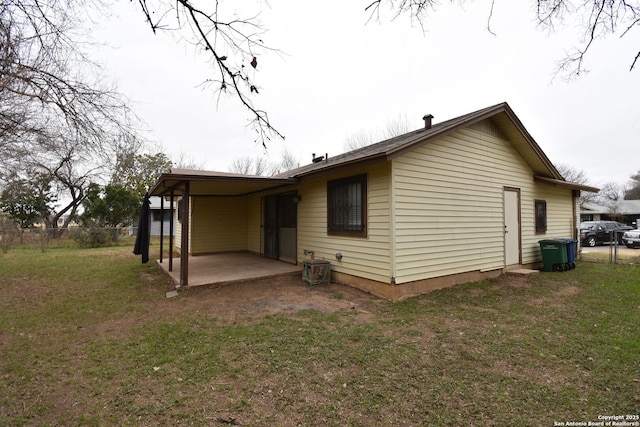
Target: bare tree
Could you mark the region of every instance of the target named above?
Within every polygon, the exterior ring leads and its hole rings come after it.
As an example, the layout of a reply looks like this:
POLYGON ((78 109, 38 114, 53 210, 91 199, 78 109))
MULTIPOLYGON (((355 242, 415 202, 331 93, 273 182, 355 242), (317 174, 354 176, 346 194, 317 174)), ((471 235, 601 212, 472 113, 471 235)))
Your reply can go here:
MULTIPOLYGON (((34 148, 22 161, 28 165, 29 169, 50 180, 51 185, 50 189, 51 197, 58 201, 57 206, 51 208, 42 218, 46 228, 54 230, 60 229, 65 230, 74 218, 85 196, 90 182, 101 180, 105 173, 109 168, 109 164, 104 162, 97 162, 92 148, 75 139, 60 137, 55 139, 43 138, 38 140, 34 148)), ((60 233, 53 233, 51 237, 57 237, 60 233)))
POLYGON ((630 200, 636 200, 640 199, 640 171, 639 171, 630 177, 630 181, 628 187, 625 192, 625 199, 630 200))
POLYGON ((294 169, 299 166, 299 161, 290 151, 285 148, 281 154, 280 160, 269 163, 265 157, 257 156, 252 158, 248 156, 241 157, 234 159, 229 168, 229 172, 247 175, 264 176, 273 176, 294 169))
POLYGON ((173 167, 180 169, 200 170, 204 170, 206 163, 204 159, 197 160, 190 156, 184 152, 180 152, 177 157, 175 161, 173 161, 173 167))
POLYGON ((283 173, 294 169, 298 167, 300 162, 289 150, 285 148, 282 152, 280 161, 275 164, 275 173, 271 174, 273 175, 277 173, 283 173))
POLYGON ((348 136, 343 143, 343 147, 345 151, 352 151, 372 144, 379 141, 395 137, 411 131, 413 127, 409 119, 406 114, 400 114, 392 119, 387 120, 384 128, 377 130, 362 130, 348 136))
POLYGON ((254 174, 255 175, 259 176, 264 175, 267 171, 268 167, 268 163, 265 157, 256 157, 255 159, 254 174))
POLYGON ((246 175, 250 175, 252 171, 253 167, 253 158, 246 156, 242 156, 244 157, 235 158, 229 168, 229 172, 234 173, 246 175))
MULTIPOLYGON (((0 2, 0 156, 4 159, 0 164, 0 186, 10 180, 27 179, 35 173, 50 182, 50 197, 59 203, 41 214, 46 227, 56 228, 61 218, 66 218, 66 226, 79 206, 89 180, 103 172, 112 161, 117 135, 133 132, 126 100, 111 88, 102 83, 98 66, 91 62, 81 49, 84 34, 85 4, 68 0, 14 0, 0 2)), ((99 6, 98 0, 90 2, 92 6, 99 6)))
POLYGON ((614 182, 608 182, 601 186, 601 188, 598 194, 598 197, 601 202, 608 205, 616 205, 620 201, 624 199, 625 186, 621 185, 614 182))
POLYGON ((576 183, 588 185, 589 180, 584 170, 579 170, 569 165, 565 164, 557 164, 554 165, 566 181, 576 183))
POLYGON ((409 118, 406 113, 401 113, 395 117, 386 121, 384 130, 382 128, 381 134, 384 139, 389 139, 403 134, 415 129, 415 128, 412 122, 409 118))
POLYGON ((31 205, 32 218, 21 226, 28 226, 37 218, 37 223, 44 224, 48 232, 43 235, 54 237, 60 236, 61 230, 65 230, 75 215, 84 197, 90 181, 100 175, 99 168, 95 168, 91 154, 86 150, 86 146, 71 140, 52 140, 43 138, 38 140, 34 146, 35 150, 25 153, 20 168, 15 168, 6 173, 3 178, 4 189, 14 189, 13 193, 16 197, 12 201, 18 204, 25 203, 31 205), (33 195, 38 195, 34 200, 33 195))
MULTIPOLYGON (((587 176, 586 172, 583 170, 579 170, 569 165, 565 164, 558 164, 554 166, 557 167, 556 168, 564 178, 566 181, 586 185, 591 185, 587 176)), ((580 196, 580 204, 589 203, 594 203, 598 201, 598 193, 587 192, 585 191, 581 191, 580 196)))
MULTIPOLYGON (((87 143, 103 141, 112 127, 122 125, 121 112, 126 109, 126 103, 112 90, 100 83, 100 79, 87 78, 95 73, 96 69, 79 48, 75 35, 79 34, 87 9, 102 6, 99 0, 80 2, 69 0, 13 0, 0 3, 0 139, 0 155, 14 155, 15 141, 20 141, 25 134, 39 134, 51 119, 64 122, 70 131, 78 134, 75 138, 87 143)), ((253 104, 261 89, 256 78, 262 66, 261 55, 278 51, 265 44, 263 27, 258 18, 258 13, 241 16, 235 11, 236 3, 228 1, 197 2, 193 0, 137 0, 137 4, 153 33, 165 31, 193 47, 196 52, 205 56, 212 67, 212 75, 205 83, 217 91, 219 97, 226 94, 236 97, 250 114, 257 141, 266 146, 271 137, 284 137, 272 124, 267 112, 253 104)), ((554 29, 568 18, 582 18, 583 39, 576 49, 559 66, 569 75, 579 75, 584 69, 584 60, 596 40, 610 36, 628 36, 640 26, 640 0, 583 0, 574 4, 565 0, 537 1, 535 7, 537 20, 541 26, 554 29)), ((364 9, 373 17, 379 17, 381 9, 388 8, 394 16, 408 14, 423 26, 438 0, 372 0, 364 9)), ((490 32, 495 0, 490 3, 487 26, 490 32)), ((640 55, 639 51, 631 60, 630 69, 634 69, 640 55)))
POLYGON ((351 151, 370 145, 378 140, 378 132, 371 130, 360 130, 360 131, 353 133, 346 137, 343 143, 343 148, 346 152, 351 151))
POLYGON ((252 158, 248 156, 245 156, 234 159, 230 167, 229 168, 229 172, 246 175, 250 175, 261 176, 266 174, 268 165, 266 160, 264 157, 258 156, 252 158))
POLYGON ((61 132, 86 144, 100 147, 103 142, 110 139, 110 133, 115 129, 121 131, 128 128, 126 103, 119 94, 102 83, 98 69, 79 48, 80 43, 72 38, 83 31, 79 22, 82 11, 76 7, 76 2, 61 0, 42 2, 35 0, 14 0, 0 3, 0 135, 0 153, 4 156, 14 156, 22 150, 31 148, 27 145, 35 138, 51 137, 52 132, 61 132))
MULTIPOLYGON (((577 24, 581 33, 580 39, 575 48, 562 59, 559 64, 559 71, 569 77, 577 76, 586 71, 584 61, 587 55, 597 40, 609 37, 631 37, 629 34, 640 31, 640 2, 636 0, 581 0, 574 2, 567 0, 537 0, 534 4, 536 18, 540 26, 554 31, 572 17, 577 24)), ((373 0, 364 9, 374 19, 380 19, 381 7, 388 9, 394 17, 408 14, 414 20, 424 27, 429 14, 435 11, 435 7, 441 3, 436 0, 373 0)), ((487 30, 493 34, 491 27, 491 22, 496 4, 495 0, 491 0, 487 16, 487 30)), ((640 50, 630 58, 630 71, 635 68, 640 56, 640 50)))
MULTIPOLYGON (((582 191, 580 197, 580 203, 596 203, 608 207, 612 214, 617 214, 620 201, 625 199, 633 187, 623 185, 613 182, 608 182, 599 186, 601 191, 594 193, 582 191)), ((574 168, 565 164, 559 164, 554 166, 567 181, 592 186, 588 178, 586 172, 574 168)))
POLYGON ((610 213, 616 216, 620 213, 619 210, 619 202, 624 199, 625 189, 624 185, 621 185, 613 182, 609 182, 600 186, 600 190, 597 194, 596 198, 596 202, 609 208, 610 213))

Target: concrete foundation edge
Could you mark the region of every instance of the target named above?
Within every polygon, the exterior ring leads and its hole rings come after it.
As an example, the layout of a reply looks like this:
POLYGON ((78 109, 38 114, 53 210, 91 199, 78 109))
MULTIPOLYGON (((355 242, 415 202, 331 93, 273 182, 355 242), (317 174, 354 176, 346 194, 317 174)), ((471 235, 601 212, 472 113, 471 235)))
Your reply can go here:
POLYGON ((409 282, 395 285, 355 276, 349 274, 332 271, 331 277, 333 281, 351 286, 370 293, 379 297, 394 301, 402 300, 414 296, 427 293, 435 290, 450 287, 455 285, 499 277, 503 272, 502 268, 484 272, 478 271, 474 271, 409 282))

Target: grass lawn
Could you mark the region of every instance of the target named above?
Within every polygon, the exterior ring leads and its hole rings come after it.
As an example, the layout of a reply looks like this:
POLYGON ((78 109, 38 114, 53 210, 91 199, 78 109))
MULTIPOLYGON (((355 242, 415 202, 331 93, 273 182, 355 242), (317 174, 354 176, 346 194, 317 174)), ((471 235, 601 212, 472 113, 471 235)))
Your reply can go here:
POLYGON ((618 264, 640 264, 640 250, 623 248, 617 255, 617 260, 614 256, 612 248, 600 246, 595 249, 590 249, 590 251, 583 251, 580 259, 592 262, 599 262, 608 263, 616 259, 618 264))
POLYGON ((14 249, 0 258, 0 425, 242 425, 246 426, 349 425, 359 426, 462 425, 549 426, 562 422, 597 422, 600 416, 640 414, 640 266, 581 262, 574 271, 519 277, 510 276, 450 288, 400 302, 386 302, 364 294, 351 303, 344 301, 357 294, 338 285, 312 288, 302 286, 297 278, 292 286, 345 308, 321 310, 306 306, 269 313, 247 310, 222 318, 214 305, 223 289, 188 290, 171 299, 164 298, 169 284, 153 263, 142 265, 128 247, 93 249, 14 249))

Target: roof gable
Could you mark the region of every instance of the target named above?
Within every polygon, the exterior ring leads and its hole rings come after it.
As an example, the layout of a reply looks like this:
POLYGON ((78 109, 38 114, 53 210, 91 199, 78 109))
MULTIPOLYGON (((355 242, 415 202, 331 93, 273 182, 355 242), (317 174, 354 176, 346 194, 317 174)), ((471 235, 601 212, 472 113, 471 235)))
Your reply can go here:
POLYGON ((489 119, 527 162, 537 175, 557 180, 564 181, 563 178, 525 128, 507 103, 502 103, 445 121, 434 124, 430 129, 420 129, 355 150, 292 170, 279 175, 293 178, 297 178, 338 168, 353 164, 374 161, 389 160, 430 142, 443 137, 448 134, 471 126, 484 120, 489 119))

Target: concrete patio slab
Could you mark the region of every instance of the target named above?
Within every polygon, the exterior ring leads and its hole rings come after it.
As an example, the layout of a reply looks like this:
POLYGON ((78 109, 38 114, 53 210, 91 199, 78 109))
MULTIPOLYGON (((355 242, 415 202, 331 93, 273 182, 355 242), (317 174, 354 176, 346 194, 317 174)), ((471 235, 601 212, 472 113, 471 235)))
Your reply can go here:
MULTIPOLYGON (((210 285, 289 274, 299 273, 301 278, 302 270, 301 266, 270 259, 246 252, 231 253, 189 256, 188 263, 189 274, 188 281, 188 287, 210 285)), ((158 262, 159 267, 168 274, 177 285, 180 283, 180 258, 173 258, 173 271, 168 272, 169 260, 165 258, 162 263, 158 262)))

